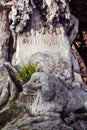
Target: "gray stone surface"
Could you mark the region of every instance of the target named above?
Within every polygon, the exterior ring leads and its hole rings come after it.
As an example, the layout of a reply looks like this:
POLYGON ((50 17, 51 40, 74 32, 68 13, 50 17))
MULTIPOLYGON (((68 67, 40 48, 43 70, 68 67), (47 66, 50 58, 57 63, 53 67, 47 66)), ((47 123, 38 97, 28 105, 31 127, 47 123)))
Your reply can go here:
POLYGON ((23 129, 30 130, 42 130, 40 129, 45 130, 73 130, 73 128, 68 126, 64 123, 63 122, 60 118, 56 118, 49 121, 49 120, 46 116, 45 119, 46 123, 44 123, 44 121, 43 117, 36 117, 38 118, 34 117, 33 118, 31 117, 26 116, 28 115, 23 115, 25 116, 21 119, 19 119, 17 123, 16 122, 14 126, 10 125, 12 126, 8 126, 11 124, 7 123, 9 124, 1 130, 25 130, 23 129), (26 119, 26 123, 25 121, 26 119))
MULTIPOLYGON (((67 51, 69 50, 64 48, 64 51, 66 51, 66 55, 59 54, 61 55, 58 54, 60 53, 48 53, 50 52, 46 53, 39 53, 41 52, 35 53, 35 54, 31 56, 30 61, 35 64, 36 64, 37 68, 38 69, 40 70, 38 71, 42 71, 48 73, 52 73, 56 75, 58 77, 63 78, 67 80, 68 78, 69 80, 71 76, 72 78, 72 72, 71 59, 69 58, 72 58, 67 55, 70 55, 70 51, 67 51), (67 58, 68 57, 68 60, 67 58)), ((60 49, 59 50, 60 52, 60 49)))
POLYGON ((13 66, 9 63, 5 63, 8 73, 4 72, 2 68, 0 68, 0 129, 3 130, 62 130, 87 130, 87 92, 85 92, 84 85, 80 75, 79 67, 76 56, 71 51, 70 47, 77 33, 78 29, 78 21, 75 17, 70 14, 69 5, 69 0, 42 0, 44 1, 38 0, 23 0, 21 3, 21 0, 15 0, 14 2, 6 0, 4 1, 0 0, 0 33, 1 31, 0 39, 1 43, 0 44, 0 61, 1 61, 3 57, 3 61, 7 61, 13 53, 12 50, 14 47, 15 51, 12 62, 18 63, 19 62, 25 63, 30 57, 30 61, 36 64, 39 72, 34 73, 29 81, 23 85, 20 86, 20 80, 19 83, 15 76, 13 66), (5 81, 9 80, 6 78, 9 73, 10 84, 7 85, 5 81), (20 87, 23 87, 23 92, 19 93, 20 87), (10 32, 12 36, 12 41, 10 38, 10 32), (9 16, 8 20, 8 12, 10 11, 9 16), (12 47, 9 50, 9 46, 12 47), (18 93, 16 96, 16 91, 18 93))
POLYGON ((81 77, 80 72, 80 71, 79 67, 78 62, 75 55, 74 55, 72 51, 68 50, 68 47, 67 50, 64 46, 63 49, 63 51, 66 52, 66 55, 64 55, 65 53, 64 54, 60 53, 62 54, 56 53, 48 53, 50 52, 44 53, 39 53, 41 52, 36 53, 30 57, 30 59, 31 63, 32 63, 36 64, 37 68, 37 70, 42 71, 40 72, 51 73, 55 75, 61 79, 63 83, 65 83, 68 88, 71 89, 72 89, 72 86, 79 86, 81 83, 84 87, 84 84, 81 77))
POLYGON ((87 109, 86 105, 87 101, 87 92, 85 92, 82 86, 78 86, 74 88, 72 85, 72 90, 67 89, 66 85, 58 78, 54 75, 50 74, 47 74, 43 72, 37 72, 33 74, 29 82, 25 83, 23 86, 23 92, 19 94, 19 97, 13 101, 9 102, 9 104, 1 111, 0 112, 0 117, 2 117, 2 120, 0 120, 0 123, 4 121, 3 120, 6 114, 11 117, 9 118, 6 117, 4 122, 2 126, 1 124, 1 130, 13 130, 17 129, 18 130, 22 130, 26 129, 31 130, 35 129, 38 130, 75 130, 73 129, 79 130, 80 128, 83 130, 87 128, 87 120, 86 122, 87 114, 87 109), (8 124, 7 122, 8 119, 8 124), (2 127, 3 125, 3 129, 2 127))
POLYGON ((7 87, 8 81, 8 75, 4 67, 2 66, 0 66, 0 107, 5 104, 8 100, 9 94, 8 85, 7 87))
POLYGON ((50 116, 51 114, 56 115, 58 114, 56 113, 62 112, 67 103, 67 89, 63 83, 55 76, 51 74, 47 74, 42 72, 37 72, 33 74, 30 81, 23 85, 23 92, 26 94, 32 95, 30 96, 33 97, 33 101, 32 102, 32 98, 29 106, 30 108, 30 112, 34 115, 46 115, 50 116))
POLYGON ((8 61, 8 54, 9 56, 8 51, 9 46, 10 34, 9 26, 8 15, 8 10, 3 10, 5 9, 0 6, 0 64, 2 64, 2 62, 7 61, 8 61))

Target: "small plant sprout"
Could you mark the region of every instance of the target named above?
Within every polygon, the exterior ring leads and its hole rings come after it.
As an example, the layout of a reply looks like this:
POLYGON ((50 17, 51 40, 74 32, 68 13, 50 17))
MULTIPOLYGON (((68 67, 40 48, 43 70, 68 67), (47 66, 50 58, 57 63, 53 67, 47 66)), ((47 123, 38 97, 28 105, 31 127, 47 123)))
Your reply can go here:
POLYGON ((31 79, 32 74, 36 72, 37 71, 36 66, 35 64, 31 63, 30 64, 30 60, 28 63, 24 64, 18 69, 17 70, 15 73, 18 80, 26 82, 29 81, 30 77, 31 79))

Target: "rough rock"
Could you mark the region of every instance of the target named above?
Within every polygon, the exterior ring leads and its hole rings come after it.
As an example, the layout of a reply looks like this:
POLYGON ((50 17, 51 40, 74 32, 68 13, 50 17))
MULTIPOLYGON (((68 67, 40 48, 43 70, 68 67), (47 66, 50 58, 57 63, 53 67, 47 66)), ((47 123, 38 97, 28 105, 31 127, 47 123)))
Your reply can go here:
POLYGON ((69 50, 64 47, 65 48, 63 48, 66 55, 62 54, 62 52, 59 56, 59 53, 52 53, 46 52, 48 53, 43 53, 39 52, 32 55, 30 58, 31 63, 32 63, 36 64, 37 68, 37 70, 47 73, 51 73, 55 75, 61 79, 65 84, 69 84, 68 87, 71 88, 73 87, 69 87, 73 85, 75 86, 80 84, 84 84, 83 83, 82 79, 80 75, 80 71, 79 67, 78 62, 75 55, 74 56, 73 52, 70 54, 69 55, 70 51, 69 50))
MULTIPOLYGON (((0 36, 1 41, 0 48, 0 54, 1 60, 6 61, 11 60, 14 64, 25 63, 27 59, 36 64, 40 72, 34 73, 31 78, 27 83, 23 84, 19 81, 17 79, 14 72, 15 67, 9 63, 3 63, 8 73, 9 77, 8 81, 8 85, 1 82, 7 81, 7 75, 6 71, 4 77, 0 83, 0 129, 3 130, 48 130, 87 130, 87 92, 85 91, 83 82, 80 75, 79 67, 77 59, 70 47, 77 34, 78 28, 78 21, 75 17, 71 15, 69 7, 69 0, 23 0, 21 3, 21 0, 15 0, 14 2, 6 0, 4 1, 1 0, 0 3, 0 32, 3 32, 0 36), (16 51, 14 55, 12 59, 12 54, 16 51), (12 35, 12 39, 10 39, 10 35, 12 35), (20 94, 20 88, 22 92, 20 94)), ((4 71, 3 70, 2 67, 0 71, 4 71)), ((4 73, 2 72, 0 74, 4 73)), ((0 78, 1 79, 2 74, 0 78)))
POLYGON ((0 106, 4 105, 8 100, 9 94, 8 85, 7 87, 8 81, 8 76, 7 72, 3 66, 0 66, 0 106))
POLYGON ((30 81, 23 85, 23 93, 20 93, 18 98, 14 100, 11 104, 7 104, 7 107, 1 111, 0 112, 0 116, 2 117, 2 121, 1 119, 0 123, 4 121, 3 125, 1 126, 2 129, 0 130, 16 130, 14 129, 21 130, 27 129, 31 130, 34 129, 39 130, 43 129, 44 130, 75 130, 73 129, 79 130, 80 128, 83 130, 87 128, 87 120, 86 122, 87 114, 87 92, 85 92, 82 86, 77 87, 72 89, 72 90, 67 89, 60 79, 55 76, 56 75, 49 74, 42 72, 37 72, 33 74, 30 80, 30 81), (11 117, 9 118, 4 119, 5 115, 6 114, 11 117), (8 123, 7 124, 7 120, 5 119, 8 119, 8 123), (56 87, 55 88, 55 89, 52 88, 56 87))
POLYGON ((16 122, 12 128, 12 126, 8 126, 10 125, 9 122, 7 127, 6 127, 3 129, 1 130, 13 130, 11 129, 16 130, 25 130, 23 129, 30 130, 42 130, 40 129, 45 130, 73 130, 73 128, 72 127, 68 127, 64 122, 63 124, 63 120, 62 122, 60 118, 57 118, 53 120, 49 121, 49 120, 47 117, 45 121, 47 122, 44 124, 44 120, 43 117, 34 118, 36 117, 32 118, 33 117, 29 118, 26 114, 23 119, 19 119, 17 125, 16 122), (27 119, 27 122, 25 122, 25 119, 27 119), (40 123, 39 121, 40 119, 40 123))
POLYGON ((8 23, 9 25, 8 20, 8 10, 6 10, 0 6, 0 64, 5 61, 8 61, 9 54, 8 53, 9 43, 10 37, 10 32, 9 27, 8 23))
MULTIPOLYGON (((15 121, 18 119, 21 119, 19 118, 23 117, 24 113, 26 112, 26 108, 25 104, 24 104, 20 102, 18 102, 14 100, 10 100, 7 104, 8 105, 4 105, 6 106, 1 110, 0 111, 0 129, 3 127, 9 122, 13 120, 15 119, 13 118, 17 118, 15 121)), ((22 96, 21 97, 22 99, 22 96)), ((23 97, 24 99, 24 96, 23 97)))
POLYGON ((20 91, 22 91, 22 87, 21 86, 23 85, 19 85, 22 83, 20 82, 16 79, 15 73, 15 69, 17 69, 12 66, 11 65, 8 61, 7 63, 4 63, 4 64, 0 66, 0 106, 2 109, 3 105, 4 105, 9 101, 7 100, 12 100, 17 96, 20 91))

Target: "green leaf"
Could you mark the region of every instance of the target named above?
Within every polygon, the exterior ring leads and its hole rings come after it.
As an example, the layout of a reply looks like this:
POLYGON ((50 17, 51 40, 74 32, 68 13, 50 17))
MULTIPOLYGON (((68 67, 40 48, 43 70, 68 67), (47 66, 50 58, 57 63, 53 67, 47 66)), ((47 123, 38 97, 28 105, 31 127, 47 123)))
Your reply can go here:
POLYGON ((36 65, 31 63, 30 62, 29 60, 28 63, 22 65, 19 70, 16 71, 15 74, 18 80, 22 80, 22 81, 26 82, 31 78, 32 74, 36 72, 36 65))

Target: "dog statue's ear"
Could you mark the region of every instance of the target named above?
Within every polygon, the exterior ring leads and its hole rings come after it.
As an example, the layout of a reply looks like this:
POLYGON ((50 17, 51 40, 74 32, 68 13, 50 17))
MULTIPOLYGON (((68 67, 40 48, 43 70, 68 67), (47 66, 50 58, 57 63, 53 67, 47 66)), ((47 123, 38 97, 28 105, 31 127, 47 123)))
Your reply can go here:
POLYGON ((56 94, 55 90, 48 89, 50 90, 48 90, 44 91, 46 90, 42 91, 42 96, 43 100, 47 101, 51 101, 55 96, 56 94))

